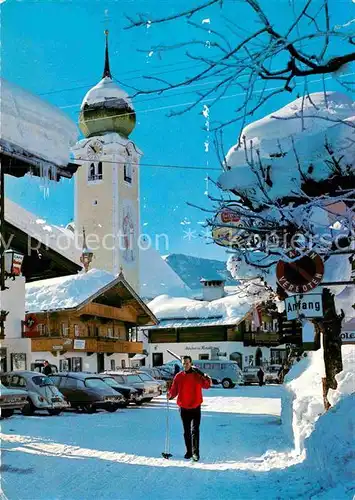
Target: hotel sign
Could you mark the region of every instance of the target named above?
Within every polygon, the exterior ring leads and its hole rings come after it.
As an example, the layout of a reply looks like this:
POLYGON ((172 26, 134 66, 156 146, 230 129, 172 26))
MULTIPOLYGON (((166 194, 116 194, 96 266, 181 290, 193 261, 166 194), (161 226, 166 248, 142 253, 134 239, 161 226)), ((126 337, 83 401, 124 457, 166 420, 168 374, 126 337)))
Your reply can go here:
POLYGON ((308 294, 304 296, 300 295, 291 296, 285 299, 285 308, 286 312, 287 320, 294 320, 300 318, 301 315, 306 318, 310 318, 323 317, 323 313, 322 294, 308 294))

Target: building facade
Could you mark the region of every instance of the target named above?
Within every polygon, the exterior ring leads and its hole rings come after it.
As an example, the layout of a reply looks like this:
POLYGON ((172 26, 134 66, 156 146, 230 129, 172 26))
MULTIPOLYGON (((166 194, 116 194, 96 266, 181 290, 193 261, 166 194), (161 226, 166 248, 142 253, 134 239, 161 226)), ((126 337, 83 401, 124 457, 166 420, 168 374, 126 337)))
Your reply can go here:
POLYGON ((139 293, 139 249, 140 219, 139 164, 142 153, 129 137, 134 128, 136 119, 133 106, 128 96, 113 80, 109 64, 107 31, 106 42, 105 64, 102 80, 86 94, 82 103, 79 124, 85 138, 77 143, 73 150, 76 160, 82 165, 75 178, 75 228, 79 235, 85 227, 88 245, 94 254, 93 267, 106 270, 117 276, 122 269, 125 277, 132 287, 139 293))

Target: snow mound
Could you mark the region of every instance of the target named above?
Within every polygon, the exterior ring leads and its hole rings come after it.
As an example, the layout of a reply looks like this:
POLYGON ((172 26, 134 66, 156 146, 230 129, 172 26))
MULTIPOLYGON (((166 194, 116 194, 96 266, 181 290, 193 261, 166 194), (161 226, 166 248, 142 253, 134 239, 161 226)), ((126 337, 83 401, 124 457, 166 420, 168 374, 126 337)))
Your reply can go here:
MULTIPOLYGON (((286 390, 282 398, 282 411, 281 415, 283 427, 286 435, 290 443, 293 442, 297 453, 301 453, 305 447, 305 439, 309 437, 313 431, 316 422, 324 412, 322 389, 322 378, 324 375, 324 369, 323 350, 319 349, 318 351, 312 352, 292 368, 285 378, 285 386, 286 390)), ((342 345, 343 371, 336 376, 337 380, 339 384, 337 390, 331 392, 330 399, 334 402, 338 402, 343 398, 355 391, 354 379, 355 363, 355 345, 342 345)))
POLYGON ((118 86, 112 79, 108 77, 104 77, 98 84, 88 91, 83 100, 81 107, 83 109, 85 105, 95 105, 103 103, 109 106, 112 102, 116 107, 117 101, 121 100, 128 104, 131 109, 133 109, 132 103, 127 93, 118 86))
MULTIPOLYGON (((335 487, 340 484, 344 485, 354 480, 355 460, 355 442, 354 438, 355 420, 355 395, 354 393, 341 400, 324 415, 319 419, 315 425, 315 429, 305 443, 307 458, 307 465, 312 470, 316 470, 322 477, 322 481, 323 485, 335 487)), ((350 494, 349 497, 332 497, 335 498, 350 498, 350 494)))
POLYGON ((314 93, 304 99, 299 98, 277 111, 245 127, 241 135, 246 140, 246 151, 244 145, 232 147, 226 157, 226 166, 228 170, 220 176, 219 181, 222 188, 226 190, 236 189, 240 192, 248 193, 249 197, 253 199, 255 205, 264 204, 271 199, 276 200, 298 190, 305 179, 319 181, 328 179, 334 174, 333 170, 327 162, 331 157, 325 146, 327 144, 335 157, 342 157, 341 167, 343 175, 349 175, 349 170, 354 170, 355 110, 354 102, 346 95, 336 92, 328 92, 325 98, 325 93, 314 93), (260 166, 257 151, 259 152, 261 163, 265 171, 267 166, 272 185, 265 185, 267 196, 261 191, 259 182, 265 175, 260 166), (250 194, 253 188, 254 195, 250 194))
POLYGON ((75 144, 79 134, 78 129, 73 121, 57 108, 25 90, 1 78, 0 104, 1 108, 0 119, 1 138, 35 155, 48 160, 58 166, 65 166, 69 163, 70 155, 70 147, 75 144))
POLYGON ((84 302, 101 289, 115 280, 115 276, 105 271, 93 269, 85 273, 79 273, 79 274, 33 282, 26 284, 26 312, 30 313, 61 310, 75 308, 84 302))

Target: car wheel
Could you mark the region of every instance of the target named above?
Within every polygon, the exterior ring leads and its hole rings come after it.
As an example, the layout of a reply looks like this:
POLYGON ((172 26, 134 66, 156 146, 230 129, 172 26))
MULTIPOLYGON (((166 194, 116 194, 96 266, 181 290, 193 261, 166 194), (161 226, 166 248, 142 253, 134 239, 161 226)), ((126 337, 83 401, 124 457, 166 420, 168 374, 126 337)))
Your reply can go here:
POLYGON ((49 409, 47 410, 49 414, 49 415, 54 416, 58 415, 60 414, 62 410, 60 409, 49 409))
POLYGON ((10 409, 5 409, 1 410, 1 418, 7 418, 11 417, 14 413, 14 410, 10 409))
POLYGON ((82 405, 81 408, 85 413, 92 414, 96 412, 96 408, 91 404, 84 404, 86 405, 82 405))
POLYGON ((140 406, 144 405, 143 404, 143 401, 135 401, 135 405, 140 406))
POLYGON ((146 402, 150 402, 154 399, 152 398, 146 398, 145 400, 146 402))
POLYGON ((23 415, 28 416, 30 416, 34 414, 35 410, 35 408, 31 400, 28 397, 26 405, 23 407, 21 411, 23 415))
POLYGON ((227 379, 227 378, 222 380, 222 384, 223 388, 227 389, 235 387, 235 384, 232 383, 231 379, 227 379))
POLYGON ((106 410, 107 411, 112 413, 116 411, 119 407, 119 405, 117 404, 113 404, 109 405, 105 408, 106 410))

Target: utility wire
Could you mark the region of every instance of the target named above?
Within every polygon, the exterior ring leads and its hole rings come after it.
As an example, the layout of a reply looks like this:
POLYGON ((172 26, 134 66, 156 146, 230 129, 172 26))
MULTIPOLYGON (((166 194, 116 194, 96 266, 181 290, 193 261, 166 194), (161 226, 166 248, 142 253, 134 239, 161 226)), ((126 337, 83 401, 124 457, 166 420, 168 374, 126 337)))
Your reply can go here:
POLYGON ((107 160, 103 158, 96 160, 85 158, 76 158, 74 163, 80 164, 81 161, 95 164, 99 162, 113 164, 124 165, 128 163, 133 166, 139 166, 159 168, 180 169, 198 170, 202 170, 205 172, 208 170, 220 171, 219 172, 223 173, 222 168, 210 167, 205 166, 181 165, 159 164, 142 163, 136 162, 119 161, 107 160))

